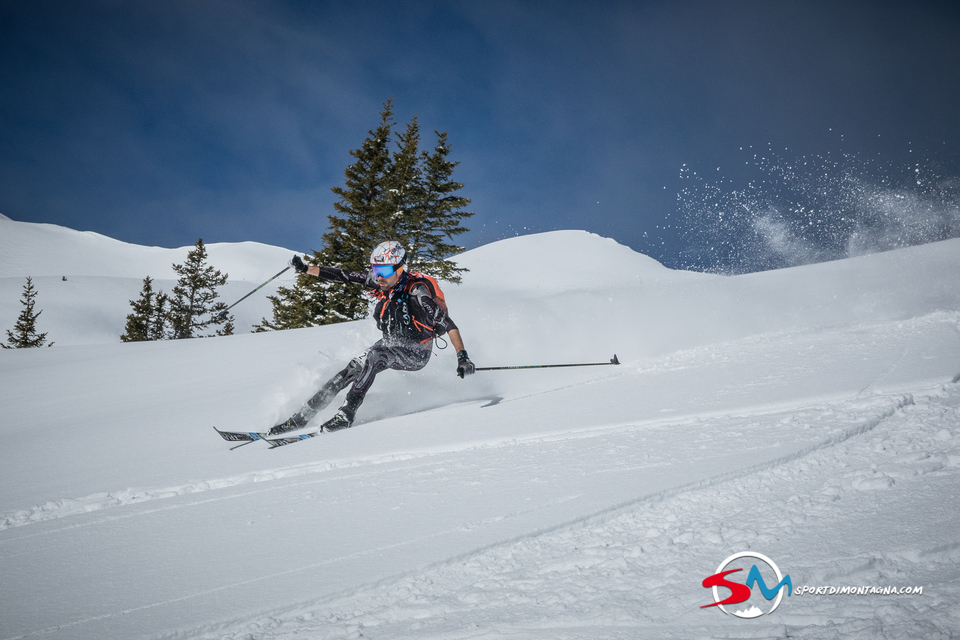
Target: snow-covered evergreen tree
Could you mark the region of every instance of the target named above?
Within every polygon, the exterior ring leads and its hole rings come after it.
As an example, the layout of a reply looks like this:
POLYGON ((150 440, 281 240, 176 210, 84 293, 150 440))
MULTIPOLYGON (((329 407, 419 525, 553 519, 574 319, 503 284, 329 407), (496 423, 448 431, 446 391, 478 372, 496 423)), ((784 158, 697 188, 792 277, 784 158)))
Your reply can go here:
MULTIPOLYGON (((292 287, 278 286, 277 295, 267 296, 273 306, 273 320, 264 319, 253 327, 254 332, 323 325, 327 306, 327 283, 318 280, 314 277, 300 274, 292 287)), ((312 258, 304 261, 309 263, 314 262, 312 258)))
MULTIPOLYGON (((457 283, 464 269, 458 269, 448 257, 465 249, 449 241, 466 230, 461 221, 473 213, 462 211, 471 200, 454 194, 464 186, 451 178, 457 163, 447 159, 450 150, 446 133, 437 133, 438 141, 433 153, 419 152, 420 128, 416 117, 412 118, 403 133, 397 135, 395 151, 391 150, 393 122, 392 99, 384 104, 379 125, 370 131, 360 147, 349 153, 356 161, 346 168, 344 184, 331 189, 340 198, 334 204, 335 214, 328 216, 328 232, 323 236, 324 248, 308 259, 308 263, 361 272, 368 270, 370 250, 384 240, 397 240, 407 248, 410 259, 409 267, 457 283)), ((299 276, 294 287, 280 287, 276 296, 269 297, 273 305, 273 320, 265 319, 253 329, 259 331, 314 326, 358 319, 366 316, 369 300, 359 286, 328 283, 309 276, 299 276)))
POLYGON ((420 127, 415 116, 407 126, 405 132, 397 135, 397 148, 393 156, 391 171, 387 177, 387 186, 385 196, 388 203, 388 214, 379 226, 379 236, 374 241, 374 245, 386 239, 395 240, 408 247, 408 231, 422 216, 420 209, 422 201, 421 171, 419 153, 420 127))
MULTIPOLYGON (((22 297, 20 301, 24 307, 18 317, 13 330, 6 331, 9 344, 0 343, 0 347, 6 349, 43 347, 46 343, 47 333, 37 333, 36 322, 43 310, 34 313, 35 301, 37 293, 32 283, 32 278, 28 276, 24 285, 22 297)), ((52 342, 46 346, 53 346, 52 342)))
MULTIPOLYGON (((207 264, 207 253, 201 237, 188 254, 187 259, 183 264, 174 264, 173 269, 180 276, 169 300, 170 306, 167 316, 169 318, 173 339, 183 339, 197 337, 204 337, 200 334, 211 325, 223 325, 228 319, 217 317, 228 307, 224 302, 215 302, 219 295, 217 289, 226 283, 228 275, 207 264)), ((228 321, 232 327, 232 317, 228 321)))
MULTIPOLYGON (((393 167, 390 145, 393 123, 392 98, 384 104, 379 125, 371 131, 360 147, 349 153, 356 161, 346 168, 344 185, 330 189, 340 199, 332 205, 338 214, 328 216, 328 232, 323 236, 324 249, 314 255, 315 263, 354 271, 363 272, 369 269, 369 253, 389 228, 393 212, 389 196, 390 178, 393 167)), ((359 319, 366 316, 369 301, 358 286, 326 286, 326 306, 323 324, 359 319)))
POLYGON ((130 301, 132 312, 128 314, 124 332, 119 338, 124 342, 150 341, 163 340, 172 337, 167 305, 170 298, 161 290, 154 292, 152 278, 148 275, 144 280, 139 299, 130 301))
POLYGON ((149 337, 150 340, 161 340, 170 339, 172 336, 169 324, 168 309, 169 297, 166 293, 159 291, 154 300, 152 319, 149 324, 150 328, 149 337))
POLYGON ((132 312, 126 316, 125 332, 120 336, 121 341, 128 342, 148 341, 152 339, 151 323, 154 318, 154 305, 155 295, 152 285, 152 279, 148 276, 144 278, 142 290, 138 299, 130 301, 132 312))
MULTIPOLYGON (((369 252, 376 243, 375 234, 389 214, 389 203, 386 198, 388 177, 391 169, 390 139, 393 122, 392 99, 384 104, 379 125, 371 131, 358 149, 349 152, 356 161, 345 169, 345 185, 331 188, 340 200, 333 205, 338 215, 328 215, 328 232, 323 236, 324 248, 315 252, 306 262, 362 272, 369 268, 369 252)), ((276 296, 269 297, 273 305, 273 321, 264 320, 253 329, 259 331, 324 325, 363 318, 367 312, 368 302, 359 286, 326 283, 311 276, 300 275, 293 287, 279 287, 276 296)))
POLYGON ((455 194, 465 185, 452 179, 453 170, 460 163, 449 161, 450 146, 447 141, 447 133, 436 132, 437 142, 432 153, 422 152, 418 174, 418 186, 415 192, 418 201, 411 209, 410 215, 403 217, 400 237, 410 255, 410 267, 440 279, 459 283, 466 269, 458 267, 448 258, 466 249, 452 242, 453 237, 469 231, 461 222, 474 214, 463 210, 472 200, 455 194))

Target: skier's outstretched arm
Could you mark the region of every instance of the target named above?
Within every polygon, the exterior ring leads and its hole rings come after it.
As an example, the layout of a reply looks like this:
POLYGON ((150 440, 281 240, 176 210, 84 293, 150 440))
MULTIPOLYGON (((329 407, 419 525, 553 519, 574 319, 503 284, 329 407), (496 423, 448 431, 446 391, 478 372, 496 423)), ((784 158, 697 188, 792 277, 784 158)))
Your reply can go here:
POLYGON ((463 342, 461 336, 459 329, 450 329, 447 334, 452 344, 458 353, 466 350, 463 342))
POLYGON ((458 362, 457 375, 462 378, 466 376, 475 373, 475 366, 470 359, 465 349, 459 329, 450 329, 447 333, 451 343, 457 351, 458 362))
POLYGON ((377 288, 377 284, 370 273, 365 273, 349 272, 342 269, 305 264, 299 256, 300 255, 296 255, 287 263, 299 273, 312 276, 324 280, 353 284, 360 284, 370 288, 377 288))

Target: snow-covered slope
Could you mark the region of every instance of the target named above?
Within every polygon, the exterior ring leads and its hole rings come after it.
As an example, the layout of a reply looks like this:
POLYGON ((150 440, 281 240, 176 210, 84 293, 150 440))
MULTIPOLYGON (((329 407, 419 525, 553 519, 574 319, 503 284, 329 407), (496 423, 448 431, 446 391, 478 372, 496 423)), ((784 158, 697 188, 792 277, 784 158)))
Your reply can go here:
MULTIPOLYGON (((132 344, 76 336, 73 346, 0 352, 0 638, 427 638, 952 637, 960 598, 960 240, 837 262, 737 277, 674 272, 603 237, 568 231, 512 239, 472 250, 457 259, 471 270, 460 286, 444 286, 450 306, 477 366, 607 361, 616 352, 622 366, 487 372, 460 381, 450 348, 420 373, 381 373, 352 429, 269 451, 261 442, 233 449, 210 428, 261 429, 295 410, 323 381, 378 337, 371 322, 206 340, 132 344), (770 614, 748 621, 720 612, 702 583, 728 555, 748 550, 770 556, 792 580, 793 592, 770 614), (924 587, 920 595, 800 595, 805 587, 924 587)), ((103 324, 113 276, 76 277, 104 302, 103 324)), ((74 304, 50 281, 42 315, 74 304)), ((266 279, 282 266, 288 251, 278 250, 277 262, 255 278, 266 279)), ((756 585, 747 606, 770 607, 756 585)), ((96 328, 96 304, 77 323, 96 328)), ((18 296, 22 266, 10 265, 18 296)), ((134 261, 142 248, 123 246, 134 261)))
POLYGON ((960 288, 956 281, 960 239, 904 250, 796 268, 729 277, 672 270, 611 240, 581 231, 563 231, 506 240, 465 253, 457 260, 472 271, 464 277, 464 285, 451 291, 458 322, 467 322, 472 336, 481 336, 474 348, 486 358, 583 358, 598 352, 621 352, 634 359, 774 331, 817 329, 843 324, 908 318, 944 309, 960 309, 960 288))
MULTIPOLYGON (((92 232, 81 232, 56 225, 19 222, 0 216, 0 278, 54 276, 94 276, 141 279, 148 275, 156 279, 176 279, 171 264, 183 262, 192 246, 173 249, 132 245, 92 232)), ((210 263, 236 280, 265 280, 260 275, 268 272, 268 277, 284 266, 291 252, 286 249, 253 242, 236 243, 215 243, 206 245, 210 263)))
MULTIPOLYGON (((192 246, 173 249, 132 245, 91 232, 81 232, 55 225, 18 222, 0 216, 0 329, 11 328, 22 308, 19 302, 26 276, 30 276, 37 291, 37 310, 44 310, 37 327, 59 346, 117 342, 124 329, 126 316, 131 311, 129 302, 139 296, 143 278, 149 276, 154 279, 154 288, 169 292, 177 280, 171 265, 184 262, 192 246)), ((207 245, 208 264, 229 275, 229 282, 220 292, 222 301, 231 304, 282 269, 293 252, 287 249, 251 242, 237 243, 215 243, 207 245)), ((274 293, 278 285, 291 283, 295 277, 288 272, 262 289, 264 295, 253 298, 232 310, 238 332, 247 332, 264 317, 270 317, 271 307, 265 296, 274 293)))

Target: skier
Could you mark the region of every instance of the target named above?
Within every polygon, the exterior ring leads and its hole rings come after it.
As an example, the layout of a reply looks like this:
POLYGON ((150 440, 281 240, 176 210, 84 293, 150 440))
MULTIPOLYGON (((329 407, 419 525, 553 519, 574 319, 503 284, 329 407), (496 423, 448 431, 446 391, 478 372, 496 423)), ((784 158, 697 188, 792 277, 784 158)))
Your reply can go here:
POLYGON ((374 311, 374 317, 384 336, 363 354, 351 360, 346 367, 332 378, 289 419, 269 430, 272 435, 304 427, 320 411, 326 407, 341 390, 351 385, 345 402, 334 416, 322 425, 321 431, 334 431, 351 427, 357 410, 378 374, 387 369, 419 371, 429 362, 434 338, 446 334, 457 351, 457 374, 462 378, 476 371, 464 347, 459 330, 447 313, 445 307, 434 298, 426 282, 404 270, 406 252, 397 241, 387 241, 378 245, 371 254, 371 270, 366 273, 351 272, 331 267, 307 266, 297 254, 288 263, 299 273, 310 275, 326 281, 360 284, 374 291, 379 299, 374 311))

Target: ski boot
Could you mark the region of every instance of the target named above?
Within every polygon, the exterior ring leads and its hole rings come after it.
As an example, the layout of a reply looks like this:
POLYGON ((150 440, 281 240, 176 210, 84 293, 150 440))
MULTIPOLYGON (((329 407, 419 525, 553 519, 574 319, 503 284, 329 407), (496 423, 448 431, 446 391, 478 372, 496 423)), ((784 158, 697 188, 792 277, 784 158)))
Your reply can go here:
POLYGON ((330 419, 322 425, 321 430, 329 432, 349 428, 351 427, 354 417, 354 412, 349 407, 344 406, 330 419))
POLYGON ((279 435, 286 432, 303 428, 307 425, 308 421, 302 417, 299 413, 297 413, 286 421, 273 427, 268 431, 269 435, 279 435))

